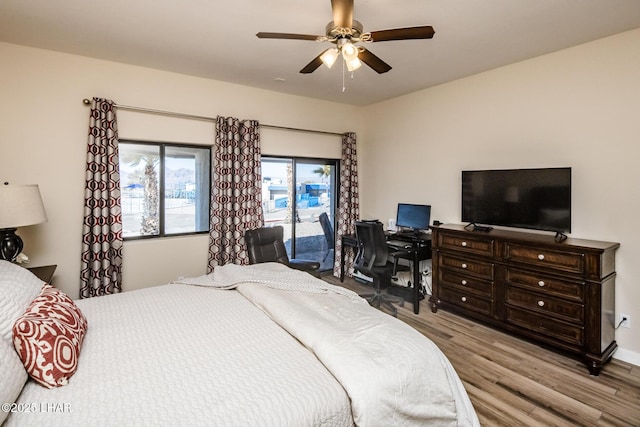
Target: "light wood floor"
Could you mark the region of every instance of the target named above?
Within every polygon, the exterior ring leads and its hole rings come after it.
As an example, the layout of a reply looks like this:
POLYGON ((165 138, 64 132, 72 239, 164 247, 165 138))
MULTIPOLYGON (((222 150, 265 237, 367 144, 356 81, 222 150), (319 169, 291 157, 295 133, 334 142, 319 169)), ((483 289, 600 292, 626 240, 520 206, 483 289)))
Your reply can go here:
MULTIPOLYGON (((413 314, 412 304, 407 304, 402 308, 398 307, 398 318, 412 326, 436 343, 449 359, 461 378, 483 426, 640 426, 640 367, 614 359, 604 367, 598 377, 590 376, 586 367, 581 361, 552 352, 529 342, 514 337, 442 310, 432 314, 427 300, 422 300, 419 315, 413 314)), ((345 279, 343 286, 362 293, 372 289, 350 279, 345 279)), ((341 285, 339 279, 329 276, 322 278, 335 285, 341 285)))

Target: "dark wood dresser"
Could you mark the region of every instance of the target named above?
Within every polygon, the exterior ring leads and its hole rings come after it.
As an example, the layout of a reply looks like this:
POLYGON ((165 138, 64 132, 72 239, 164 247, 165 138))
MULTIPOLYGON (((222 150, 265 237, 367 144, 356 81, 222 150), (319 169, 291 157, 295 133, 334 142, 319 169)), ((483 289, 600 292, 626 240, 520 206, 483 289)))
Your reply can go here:
POLYGON ((464 225, 448 224, 432 228, 433 268, 431 306, 434 313, 441 307, 536 341, 549 347, 578 355, 584 359, 592 375, 597 375, 616 349, 614 308, 615 294, 615 252, 620 243, 603 242, 570 238, 557 243, 553 235, 494 229, 488 232, 466 230, 464 225))

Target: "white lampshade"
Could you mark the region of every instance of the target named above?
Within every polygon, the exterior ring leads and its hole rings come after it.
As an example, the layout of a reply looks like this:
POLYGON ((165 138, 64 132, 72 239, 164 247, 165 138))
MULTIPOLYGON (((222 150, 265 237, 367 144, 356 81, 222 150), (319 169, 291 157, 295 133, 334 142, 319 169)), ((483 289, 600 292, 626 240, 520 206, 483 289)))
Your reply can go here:
POLYGON ((330 48, 325 51, 320 57, 320 58, 325 65, 330 69, 337 59, 339 55, 339 52, 337 48, 330 48))
POLYGON ((47 219, 43 204, 38 185, 0 185, 0 229, 15 228, 38 224, 47 221, 47 219))
POLYGON ((345 61, 347 66, 348 71, 350 71, 351 72, 356 70, 361 67, 362 63, 356 56, 355 58, 351 60, 345 61))

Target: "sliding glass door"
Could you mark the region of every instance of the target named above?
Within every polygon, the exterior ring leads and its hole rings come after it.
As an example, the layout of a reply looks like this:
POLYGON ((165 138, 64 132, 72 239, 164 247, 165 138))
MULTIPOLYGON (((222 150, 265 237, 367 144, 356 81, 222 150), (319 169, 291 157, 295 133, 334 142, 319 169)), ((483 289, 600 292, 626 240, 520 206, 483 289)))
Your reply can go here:
POLYGON ((337 183, 337 160, 275 157, 262 156, 263 206, 266 226, 282 225, 284 229, 285 243, 290 258, 313 260, 321 263, 321 270, 332 270, 334 255, 334 214, 336 205, 337 183))

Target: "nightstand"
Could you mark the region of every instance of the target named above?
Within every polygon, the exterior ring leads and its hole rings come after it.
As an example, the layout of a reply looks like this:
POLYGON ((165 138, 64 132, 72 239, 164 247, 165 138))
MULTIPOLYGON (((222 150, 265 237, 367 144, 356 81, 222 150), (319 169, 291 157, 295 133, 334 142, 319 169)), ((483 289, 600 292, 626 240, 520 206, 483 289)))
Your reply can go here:
POLYGON ((33 267, 27 269, 30 271, 40 279, 48 284, 51 284, 53 275, 58 265, 47 265, 49 266, 33 267))

